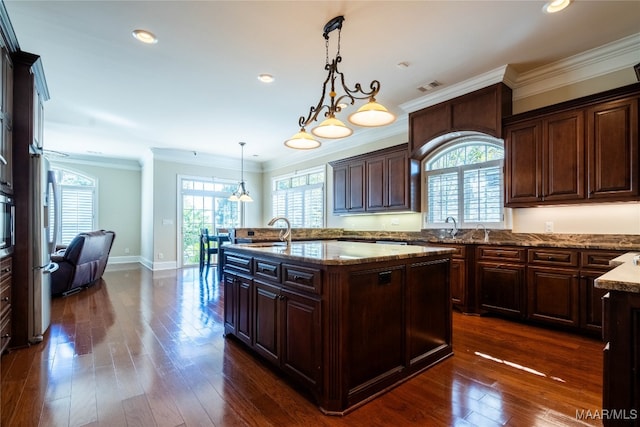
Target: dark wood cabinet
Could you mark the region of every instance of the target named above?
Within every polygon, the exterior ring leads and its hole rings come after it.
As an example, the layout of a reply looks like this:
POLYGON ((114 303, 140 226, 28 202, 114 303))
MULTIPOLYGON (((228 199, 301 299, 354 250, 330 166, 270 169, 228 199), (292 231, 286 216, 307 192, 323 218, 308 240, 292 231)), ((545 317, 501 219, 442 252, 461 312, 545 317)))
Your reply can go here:
POLYGON ((334 188, 333 186, 334 213, 356 213, 365 211, 365 165, 364 161, 356 161, 358 162, 344 163, 333 166, 334 188))
POLYGON ((250 345, 252 342, 252 317, 253 287, 251 279, 243 276, 229 273, 224 276, 224 293, 225 303, 224 308, 225 330, 225 334, 230 333, 236 336, 242 341, 250 345))
POLYGON ((475 249, 474 245, 457 244, 427 243, 423 243, 427 246, 440 246, 455 249, 455 251, 452 255, 450 273, 450 283, 451 301, 454 307, 465 313, 473 313, 476 311, 474 290, 475 249))
POLYGON ((0 355, 6 350, 11 340, 12 328, 12 256, 8 256, 0 259, 0 355))
POLYGON ((606 103, 587 109, 587 160, 589 173, 588 178, 588 198, 609 200, 636 199, 639 194, 639 174, 638 111, 638 98, 630 98, 606 103))
POLYGON ((502 134, 502 119, 510 115, 512 111, 512 90, 503 83, 498 83, 438 104, 413 112, 409 114, 409 148, 412 158, 419 159, 424 158, 428 150, 428 143, 438 136, 457 131, 475 131, 491 135, 500 138, 502 134))
MULTIPOLYGON (((313 255, 300 260, 298 256, 281 255, 233 245, 224 250, 225 316, 225 333, 241 340, 252 350, 309 392, 317 400, 324 413, 341 414, 413 375, 452 355, 451 340, 450 253, 441 249, 415 253, 413 258, 375 257, 357 262, 337 262, 332 256, 318 263, 309 262, 313 255), (252 311, 244 317, 250 319, 249 342, 242 337, 242 314, 248 307, 252 311), (253 290, 251 299, 241 297, 243 285, 253 290)), ((362 251, 378 250, 380 246, 372 245, 362 251)), ((357 251, 351 243, 342 250, 357 251)), ((292 255, 297 250, 295 241, 290 249, 292 255)))
POLYGON ((12 139, 13 91, 13 66, 11 58, 7 50, 2 48, 0 55, 0 70, 1 74, 0 91, 0 155, 2 158, 0 161, 0 191, 11 194, 13 191, 13 160, 12 150, 13 148, 12 139))
POLYGON ((527 297, 527 317, 532 320, 563 325, 577 328, 579 324, 579 274, 578 265, 579 259, 578 252, 574 250, 551 248, 536 248, 528 250, 527 297))
POLYGON ((518 207, 567 203, 636 200, 640 198, 639 185, 638 98, 640 94, 640 84, 630 86, 510 117, 504 127, 505 143, 505 206, 518 207))
POLYGON ((407 144, 401 145, 330 163, 333 169, 333 188, 334 214, 357 213, 368 212, 413 211, 417 209, 418 199, 419 171, 417 165, 408 158, 407 144))
POLYGON ((271 362, 279 365, 280 361, 280 343, 281 337, 279 332, 280 328, 279 302, 280 296, 280 288, 258 280, 254 280, 254 298, 255 304, 253 308, 254 316, 254 338, 253 347, 255 351, 271 362))
POLYGON ((394 210, 405 210, 409 209, 409 202, 410 198, 408 194, 410 190, 409 183, 409 164, 406 150, 401 150, 371 158, 366 160, 366 165, 367 169, 366 174, 367 179, 366 190, 366 211, 370 212, 394 210))
POLYGON ((479 305, 482 310, 499 313, 510 317, 521 318, 525 316, 525 274, 526 248, 495 246, 478 246, 477 253, 476 275, 479 305))
POLYGON ((282 313, 282 341, 281 364, 284 370, 308 388, 315 391, 319 390, 321 379, 322 342, 321 337, 321 300, 317 297, 303 294, 283 287, 280 293, 283 299, 280 306, 282 313))
POLYGON ((540 120, 536 119, 505 128, 506 142, 506 156, 507 160, 505 169, 506 193, 506 206, 512 206, 559 201, 579 200, 584 198, 584 115, 581 110, 565 112, 540 120))
POLYGON ((640 294, 636 293, 611 290, 603 300, 605 313, 604 334, 605 347, 603 354, 603 409, 617 415, 603 418, 603 426, 640 426, 640 377, 638 373, 640 368, 640 321, 640 294))

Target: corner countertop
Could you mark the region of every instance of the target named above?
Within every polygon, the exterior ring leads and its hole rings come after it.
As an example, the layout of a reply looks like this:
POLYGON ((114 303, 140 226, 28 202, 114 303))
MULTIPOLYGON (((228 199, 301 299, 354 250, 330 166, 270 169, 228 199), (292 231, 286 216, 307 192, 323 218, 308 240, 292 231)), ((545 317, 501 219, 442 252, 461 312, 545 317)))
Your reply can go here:
POLYGON ((604 289, 627 292, 640 293, 640 265, 634 265, 633 258, 640 255, 640 252, 628 252, 610 261, 610 265, 617 267, 601 276, 595 279, 595 287, 604 289))
POLYGON ((456 250, 451 248, 407 245, 390 245, 370 243, 340 241, 332 240, 323 240, 321 241, 293 241, 289 247, 280 242, 274 243, 250 243, 236 244, 225 246, 226 251, 235 249, 253 253, 257 255, 266 255, 278 258, 293 260, 322 265, 345 265, 405 259, 436 255, 450 255, 456 250))

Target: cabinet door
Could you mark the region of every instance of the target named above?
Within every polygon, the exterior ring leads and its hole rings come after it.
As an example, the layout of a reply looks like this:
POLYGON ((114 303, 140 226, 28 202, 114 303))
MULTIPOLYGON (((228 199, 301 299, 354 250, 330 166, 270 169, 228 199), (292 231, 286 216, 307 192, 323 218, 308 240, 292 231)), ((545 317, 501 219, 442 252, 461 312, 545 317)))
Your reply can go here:
POLYGON ((346 164, 333 166, 333 213, 344 213, 348 212, 348 168, 346 164))
POLYGON ((587 132, 588 182, 588 199, 615 199, 634 198, 639 195, 638 187, 639 183, 638 166, 639 160, 638 145, 638 98, 606 103, 592 108, 587 111, 587 132))
POLYGON ((505 146, 505 202, 507 206, 522 204, 533 204, 542 200, 540 156, 541 158, 541 121, 533 121, 505 128, 506 137, 505 146))
POLYGON ((282 354, 281 361, 283 369, 311 389, 318 390, 321 378, 321 361, 322 349, 321 344, 320 303, 319 299, 306 296, 282 289, 281 294, 283 298, 281 307, 283 316, 282 321, 283 326, 282 335, 282 354))
POLYGON ((345 350, 348 360, 348 387, 350 391, 375 379, 381 379, 386 374, 392 375, 404 366, 404 321, 403 300, 404 276, 402 268, 396 268, 387 270, 367 270, 349 274, 349 299, 347 305, 348 317, 345 321, 347 326, 347 346, 345 350))
POLYGON ((237 299, 237 308, 238 306, 236 321, 236 337, 250 346, 252 343, 252 311, 253 307, 252 302, 252 280, 247 278, 237 277, 235 285, 237 289, 236 293, 237 299))
POLYGON ((279 321, 279 317, 278 303, 281 297, 279 287, 268 284, 258 280, 254 280, 254 349, 268 360, 276 364, 280 363, 279 321))
POLYGON ((553 115, 543 121, 543 145, 542 149, 543 185, 543 197, 544 201, 584 199, 584 115, 581 109, 553 115))
POLYGON ((367 183, 366 190, 367 194, 366 207, 366 211, 378 211, 385 210, 388 204, 387 200, 388 198, 387 183, 388 179, 385 166, 386 160, 384 156, 380 156, 366 161, 366 171, 367 183))
POLYGON ((411 266, 411 271, 407 277, 411 278, 407 284, 407 337, 408 363, 411 367, 422 360, 431 353, 451 343, 451 299, 449 286, 450 262, 438 260, 439 261, 423 263, 411 266))
POLYGON ((450 279, 451 291, 451 300, 453 304, 464 306, 465 302, 464 293, 465 295, 466 273, 466 264, 464 260, 458 259, 451 259, 451 275, 450 279))
POLYGON ((513 317, 523 317, 524 313, 523 292, 525 273, 525 267, 522 265, 506 264, 486 262, 477 262, 477 280, 480 297, 480 306, 485 310, 504 314, 513 317))
POLYGON ((409 181, 408 154, 405 150, 387 155, 385 159, 386 179, 386 207, 391 210, 402 210, 410 208, 409 181))
POLYGON ((602 305, 602 298, 609 291, 605 289, 595 288, 595 279, 603 274, 605 271, 582 271, 580 279, 580 327, 585 330, 594 332, 598 334, 602 333, 603 314, 602 305))
POLYGON ((348 164, 348 183, 347 187, 348 193, 348 203, 347 207, 349 212, 364 212, 365 208, 365 161, 359 161, 348 164))
POLYGON ((549 323, 561 324, 575 327, 579 327, 579 311, 578 274, 577 270, 535 267, 529 267, 527 284, 528 292, 528 318, 549 323))
POLYGON ((224 328, 225 334, 229 334, 236 335, 238 304, 237 285, 236 287, 237 276, 233 275, 228 272, 225 272, 224 276, 224 328))
POLYGON ((0 187, 4 192, 13 193, 12 146, 12 134, 11 130, 12 126, 13 98, 13 68, 10 56, 6 50, 2 48, 1 59, 1 64, 2 82, 0 86, 1 93, 0 96, 0 154, 5 161, 0 164, 0 187))

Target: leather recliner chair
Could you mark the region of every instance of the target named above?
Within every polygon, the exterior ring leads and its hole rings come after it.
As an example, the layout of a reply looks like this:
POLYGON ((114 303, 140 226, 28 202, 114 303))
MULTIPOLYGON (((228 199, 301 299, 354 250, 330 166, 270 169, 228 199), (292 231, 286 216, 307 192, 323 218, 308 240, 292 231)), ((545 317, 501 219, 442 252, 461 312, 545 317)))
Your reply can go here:
POLYGON ((113 231, 98 230, 98 231, 85 232, 78 234, 60 254, 52 255, 51 260, 59 265, 59 269, 51 273, 51 295, 66 295, 83 287, 87 287, 93 284, 101 278, 106 267, 109 255, 115 236, 113 231))

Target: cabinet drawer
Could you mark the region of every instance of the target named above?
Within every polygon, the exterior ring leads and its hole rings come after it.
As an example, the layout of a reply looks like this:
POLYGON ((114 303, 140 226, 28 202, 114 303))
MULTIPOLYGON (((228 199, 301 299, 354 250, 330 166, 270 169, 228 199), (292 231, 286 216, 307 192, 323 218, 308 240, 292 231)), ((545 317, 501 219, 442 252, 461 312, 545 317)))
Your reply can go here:
POLYGON ((578 252, 573 250, 553 249, 548 249, 529 249, 528 254, 528 261, 530 264, 541 265, 578 267, 578 252))
POLYGON ((259 259, 254 259, 254 266, 255 276, 268 279, 272 281, 280 282, 281 278, 281 272, 280 263, 259 259))
POLYGON ((321 270, 314 269, 295 265, 282 264, 282 272, 284 285, 319 294, 321 293, 321 270))
POLYGON ((423 245, 426 246, 444 247, 454 249, 455 251, 456 252, 452 253, 452 258, 459 259, 465 259, 466 257, 466 245, 452 244, 427 243, 423 245))
POLYGON ((225 253, 225 267, 231 267, 237 270, 251 274, 252 272, 252 263, 253 257, 247 257, 236 254, 231 254, 225 253))
POLYGON ((7 283, 4 283, 8 281, 10 282, 12 274, 12 257, 4 257, 0 262, 0 286, 3 286, 7 283))
POLYGON ((526 258, 526 249, 523 248, 492 246, 478 246, 478 259, 485 260, 509 261, 514 262, 525 262, 526 258))
POLYGON ((10 284, 8 285, 2 285, 0 292, 0 317, 4 316, 6 310, 8 310, 11 306, 11 288, 10 284))
POLYGON ((11 316, 7 315, 6 317, 2 317, 0 321, 2 326, 0 328, 0 354, 4 352, 8 345, 11 338, 11 316))
POLYGON ((581 251, 581 266, 584 268, 588 268, 602 270, 608 270, 612 268, 609 264, 609 261, 619 256, 625 252, 605 251, 599 251, 594 250, 590 251, 581 251))

